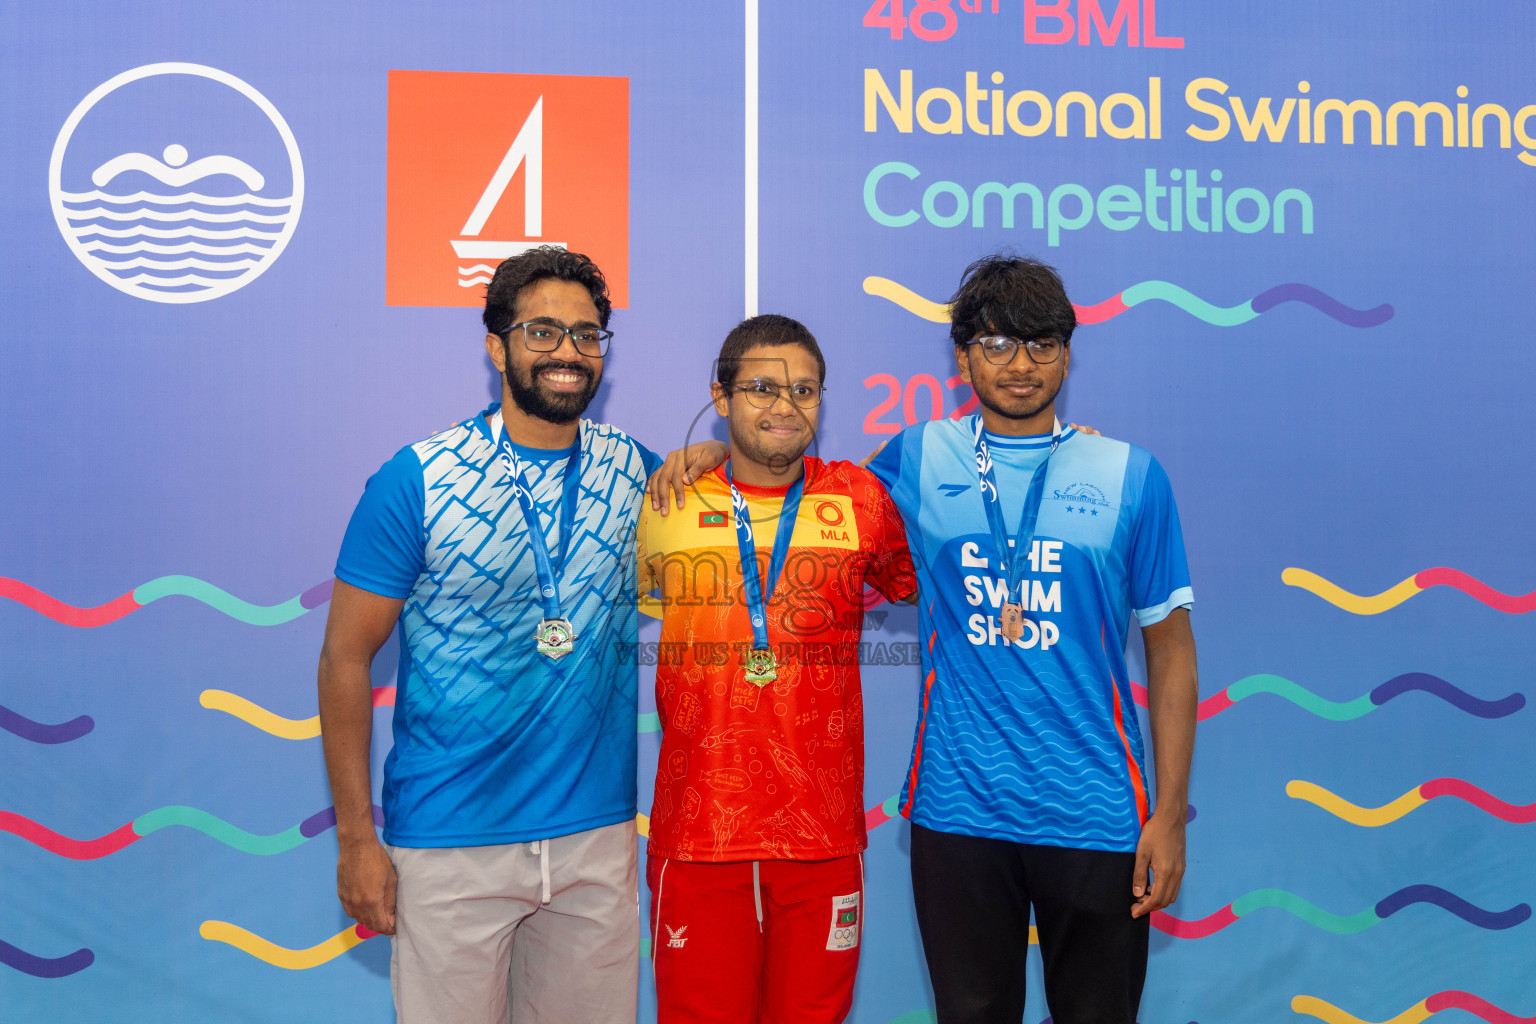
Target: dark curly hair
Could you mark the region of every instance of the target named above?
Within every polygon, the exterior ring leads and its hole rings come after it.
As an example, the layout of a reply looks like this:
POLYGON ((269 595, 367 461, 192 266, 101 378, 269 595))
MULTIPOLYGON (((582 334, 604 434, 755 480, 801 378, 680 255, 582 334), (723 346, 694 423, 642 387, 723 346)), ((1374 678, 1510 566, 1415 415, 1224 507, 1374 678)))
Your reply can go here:
POLYGON ((515 305, 517 296, 525 288, 543 279, 554 279, 578 283, 587 289, 599 313, 600 326, 607 328, 612 309, 605 278, 595 263, 586 255, 550 245, 541 245, 502 261, 488 286, 483 321, 487 331, 492 334, 503 334, 517 319, 515 305))
POLYGON ((1077 323, 1074 309, 1066 294, 1060 277, 1054 268, 1038 260, 999 253, 978 259, 966 268, 959 288, 951 299, 951 338, 956 346, 965 346, 979 333, 996 332, 1021 340, 1052 337, 1069 344, 1077 323))
POLYGON ((789 317, 777 314, 763 314, 743 320, 725 337, 716 362, 716 378, 720 384, 729 385, 734 382, 744 353, 755 346, 797 345, 810 352, 816 360, 820 382, 824 383, 826 370, 825 360, 815 336, 801 323, 789 317))

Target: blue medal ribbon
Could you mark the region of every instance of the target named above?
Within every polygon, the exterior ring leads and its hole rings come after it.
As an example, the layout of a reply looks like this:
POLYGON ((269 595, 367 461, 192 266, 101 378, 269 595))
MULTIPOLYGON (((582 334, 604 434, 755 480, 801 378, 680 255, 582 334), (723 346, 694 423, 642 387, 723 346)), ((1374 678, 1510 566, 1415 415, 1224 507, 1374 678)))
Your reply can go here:
POLYGON ((725 474, 731 488, 731 497, 741 564, 744 591, 753 632, 754 650, 770 650, 766 626, 766 605, 771 599, 787 558, 805 482, 804 472, 787 490, 779 516, 776 537, 769 564, 766 595, 759 574, 755 544, 747 501, 730 478, 728 463, 725 474))
POLYGON ((558 582, 564 569, 575 524, 579 493, 581 452, 578 435, 577 449, 568 457, 563 477, 561 507, 559 521, 559 546, 553 561, 546 545, 538 514, 517 453, 498 416, 495 425, 494 435, 502 462, 528 527, 528 543, 533 553, 544 619, 549 620, 561 618, 558 595, 558 582))
POLYGON ((1009 546, 992 459, 986 441, 982 417, 977 413, 973 418, 973 434, 977 469, 980 480, 980 488, 994 545, 998 553, 998 567, 1004 571, 1008 587, 1008 601, 1018 590, 1021 608, 1027 605, 1022 593, 1024 569, 1033 540, 1041 505, 1049 462, 1061 440, 1062 428, 1059 420, 1054 422, 1051 446, 1045 459, 1035 471, 1026 494, 1018 532, 1011 553, 1009 546))

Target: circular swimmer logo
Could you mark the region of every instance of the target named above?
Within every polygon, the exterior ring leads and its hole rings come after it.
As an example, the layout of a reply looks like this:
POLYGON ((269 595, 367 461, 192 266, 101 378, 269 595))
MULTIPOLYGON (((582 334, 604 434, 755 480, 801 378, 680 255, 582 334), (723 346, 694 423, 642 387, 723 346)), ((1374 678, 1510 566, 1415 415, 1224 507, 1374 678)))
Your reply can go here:
POLYGON ((72 253, 98 278, 133 297, 164 303, 194 303, 222 297, 250 283, 276 261, 293 235, 302 207, 304 184, 301 157, 291 129, 274 105, 252 86, 227 72, 198 64, 169 62, 141 66, 115 76, 91 91, 70 113, 56 140, 49 165, 49 193, 55 220, 72 253))

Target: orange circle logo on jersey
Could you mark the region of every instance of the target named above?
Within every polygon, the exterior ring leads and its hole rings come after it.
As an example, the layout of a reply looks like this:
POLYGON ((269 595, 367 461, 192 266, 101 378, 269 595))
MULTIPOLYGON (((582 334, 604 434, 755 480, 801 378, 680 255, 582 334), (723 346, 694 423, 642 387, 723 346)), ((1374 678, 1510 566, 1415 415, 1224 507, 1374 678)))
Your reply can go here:
POLYGON ((828 501, 821 501, 815 505, 815 514, 818 520, 824 525, 831 527, 841 526, 844 521, 844 514, 842 509, 836 502, 828 501))

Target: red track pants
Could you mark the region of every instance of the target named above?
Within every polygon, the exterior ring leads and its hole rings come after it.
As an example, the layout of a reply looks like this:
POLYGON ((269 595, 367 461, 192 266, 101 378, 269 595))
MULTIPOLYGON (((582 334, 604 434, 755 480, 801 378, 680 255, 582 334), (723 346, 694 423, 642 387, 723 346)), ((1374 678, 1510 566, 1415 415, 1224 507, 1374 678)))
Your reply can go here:
POLYGON ((840 1024, 850 1010, 864 922, 862 856, 857 854, 816 862, 771 860, 714 864, 648 857, 647 878, 651 893, 651 950, 658 996, 658 1024, 840 1024))

